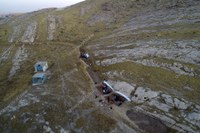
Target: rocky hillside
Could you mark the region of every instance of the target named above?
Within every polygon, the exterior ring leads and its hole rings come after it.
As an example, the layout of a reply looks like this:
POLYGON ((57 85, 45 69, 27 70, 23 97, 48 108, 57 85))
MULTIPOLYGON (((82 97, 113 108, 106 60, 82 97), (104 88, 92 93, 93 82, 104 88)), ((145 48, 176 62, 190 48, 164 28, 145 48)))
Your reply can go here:
POLYGON ((195 133, 200 131, 200 106, 199 102, 200 98, 200 28, 200 2, 197 0, 137 0, 88 0, 72 6, 60 9, 55 8, 39 10, 34 12, 6 18, 0 20, 0 122, 0 132, 117 132, 149 132, 153 133, 172 132, 190 132, 195 133), (119 106, 108 103, 104 96, 98 91, 97 86, 104 79, 108 80, 116 90, 128 92, 130 96, 131 102, 126 102, 119 106), (32 86, 31 81, 34 71, 34 64, 38 61, 48 61, 49 67, 47 74, 47 80, 44 85, 36 86, 32 86), (91 56, 89 62, 85 62, 79 58, 80 51, 87 51, 91 56))

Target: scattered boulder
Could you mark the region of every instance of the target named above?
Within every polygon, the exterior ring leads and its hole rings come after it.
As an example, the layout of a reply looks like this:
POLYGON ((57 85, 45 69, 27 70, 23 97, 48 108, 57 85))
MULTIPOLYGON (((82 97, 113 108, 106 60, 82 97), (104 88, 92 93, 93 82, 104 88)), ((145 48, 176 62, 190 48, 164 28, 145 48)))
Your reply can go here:
POLYGON ((186 109, 191 105, 187 103, 176 98, 174 98, 174 101, 175 107, 181 110, 184 110, 186 109))
POLYGON ((52 133, 52 129, 48 126, 44 125, 43 127, 44 131, 50 133, 48 132, 52 133))
POLYGON ((35 117, 36 121, 41 124, 45 123, 45 120, 42 114, 36 114, 35 117))
POLYGON ((195 108, 200 111, 200 106, 199 105, 195 105, 195 108))
POLYGON ((161 94, 161 96, 167 105, 174 107, 174 105, 173 98, 169 95, 165 94, 161 94))
POLYGON ((191 112, 193 113, 188 113, 186 117, 186 120, 192 123, 200 128, 200 112, 191 112))
POLYGON ((171 126, 177 123, 176 122, 176 121, 171 118, 166 116, 167 115, 154 114, 155 117, 156 115, 156 117, 161 119, 164 123, 167 123, 165 124, 171 126))
POLYGON ((154 99, 149 102, 147 103, 151 106, 155 106, 156 108, 165 112, 169 112, 170 109, 172 109, 172 107, 166 104, 159 101, 159 99, 154 99))

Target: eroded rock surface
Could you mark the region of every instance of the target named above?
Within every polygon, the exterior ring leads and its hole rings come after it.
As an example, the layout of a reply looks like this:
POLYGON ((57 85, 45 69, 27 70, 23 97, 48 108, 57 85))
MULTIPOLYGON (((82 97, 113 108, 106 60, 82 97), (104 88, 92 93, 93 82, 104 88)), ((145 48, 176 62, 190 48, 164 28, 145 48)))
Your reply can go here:
POLYGON ((55 31, 56 27, 56 19, 53 17, 49 17, 48 23, 49 21, 48 31, 48 35, 47 40, 53 40, 53 35, 55 31))
POLYGON ((158 96, 159 94, 159 92, 155 92, 150 90, 151 89, 146 88, 145 90, 143 87, 138 87, 135 91, 133 97, 132 96, 132 101, 138 103, 145 103, 143 102, 148 101, 158 96))
POLYGON ((37 22, 32 22, 32 23, 28 25, 25 31, 23 36, 22 37, 21 41, 23 42, 27 42, 31 43, 34 42, 35 36, 36 36, 37 22))
POLYGON ((54 34, 56 29, 61 22, 60 21, 60 17, 59 16, 49 15, 48 18, 47 22, 48 20, 48 33, 47 40, 53 40, 54 38, 54 34))
POLYGON ((158 67, 166 69, 174 72, 181 75, 195 76, 199 76, 194 72, 194 69, 192 68, 190 68, 179 63, 170 63, 172 64, 168 63, 160 63, 155 61, 151 59, 151 60, 144 59, 142 60, 137 60, 136 63, 138 63, 142 64, 146 66, 158 67))
MULTIPOLYGON (((173 129, 182 132, 192 132, 194 133, 199 130, 200 123, 199 116, 200 112, 199 109, 199 105, 188 101, 180 97, 178 98, 161 91, 154 91, 150 88, 140 86, 133 84, 129 84, 123 81, 118 81, 116 82, 112 82, 112 83, 117 85, 113 85, 114 88, 118 88, 119 90, 125 88, 135 88, 130 92, 129 92, 132 97, 131 98, 131 103, 134 103, 134 107, 129 107, 136 111, 142 112, 150 117, 152 117, 158 120, 161 120, 164 124, 173 129), (128 86, 123 86, 124 83, 128 84, 128 86)), ((123 76, 123 71, 121 72, 113 71, 115 72, 109 72, 105 74, 108 75, 110 79, 116 79, 114 78, 119 77, 122 79, 127 80, 127 78, 123 76)), ((135 119, 135 123, 140 124, 136 121, 140 121, 137 119, 135 119)), ((128 116, 131 115, 130 111, 128 116)), ((134 119, 131 116, 130 119, 134 119)))
POLYGON ((12 63, 12 67, 9 73, 9 78, 10 78, 16 74, 14 73, 18 72, 16 71, 20 69, 20 65, 21 66, 23 61, 27 59, 28 55, 24 45, 23 45, 20 47, 19 48, 16 53, 15 56, 12 61, 13 65, 12 63))

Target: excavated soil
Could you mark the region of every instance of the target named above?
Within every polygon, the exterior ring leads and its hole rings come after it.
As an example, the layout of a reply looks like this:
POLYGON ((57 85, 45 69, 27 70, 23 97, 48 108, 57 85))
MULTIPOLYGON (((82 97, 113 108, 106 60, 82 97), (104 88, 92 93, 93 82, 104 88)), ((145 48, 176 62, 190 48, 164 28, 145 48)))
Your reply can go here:
POLYGON ((136 123, 137 126, 138 124, 138 127, 146 132, 151 133, 166 133, 168 132, 168 128, 158 119, 148 115, 141 112, 139 112, 132 110, 128 110, 127 113, 126 113, 129 118, 136 123))

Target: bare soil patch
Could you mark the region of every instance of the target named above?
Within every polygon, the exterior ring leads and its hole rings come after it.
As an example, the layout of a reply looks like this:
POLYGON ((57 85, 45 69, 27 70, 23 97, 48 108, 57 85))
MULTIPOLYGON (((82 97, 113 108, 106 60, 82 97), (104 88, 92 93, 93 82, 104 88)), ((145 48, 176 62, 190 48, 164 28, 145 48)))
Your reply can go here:
POLYGON ((142 112, 140 112, 132 110, 128 110, 126 113, 129 118, 136 123, 137 126, 138 124, 138 127, 146 132, 153 133, 167 133, 168 131, 168 127, 165 126, 160 120, 149 115, 145 114, 142 112))

